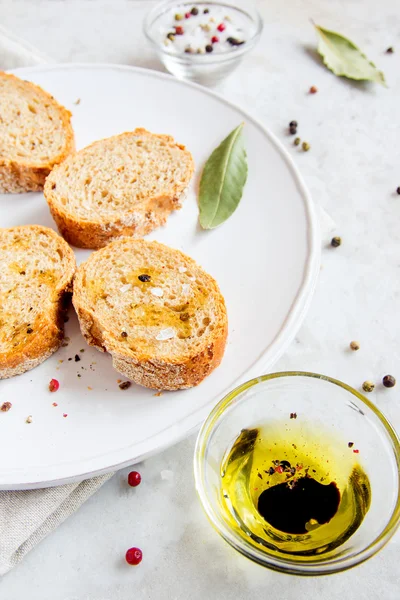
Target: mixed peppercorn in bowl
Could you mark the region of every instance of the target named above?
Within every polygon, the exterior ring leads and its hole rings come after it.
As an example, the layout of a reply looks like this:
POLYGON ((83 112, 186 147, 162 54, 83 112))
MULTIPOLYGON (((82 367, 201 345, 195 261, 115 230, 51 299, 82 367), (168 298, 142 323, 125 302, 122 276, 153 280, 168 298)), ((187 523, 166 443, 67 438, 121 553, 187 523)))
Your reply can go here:
POLYGON ((251 7, 251 2, 232 0, 231 3, 208 2, 188 3, 164 2, 158 5, 147 15, 144 25, 145 34, 169 72, 182 79, 188 79, 206 85, 216 85, 236 68, 245 54, 254 47, 262 31, 262 20, 256 9, 251 7))

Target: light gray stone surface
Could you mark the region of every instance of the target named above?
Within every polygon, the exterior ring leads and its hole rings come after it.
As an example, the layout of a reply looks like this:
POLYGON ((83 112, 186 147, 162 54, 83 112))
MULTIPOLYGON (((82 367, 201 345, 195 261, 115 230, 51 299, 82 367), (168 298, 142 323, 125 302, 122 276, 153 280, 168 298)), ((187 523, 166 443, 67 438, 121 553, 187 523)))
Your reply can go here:
MULTIPOLYGON (((337 224, 332 232, 342 236, 343 244, 338 250, 327 247, 331 235, 325 235, 320 281, 307 319, 285 357, 276 366, 276 370, 297 369, 323 372, 357 387, 367 378, 378 382, 386 372, 400 377, 399 312, 400 286, 400 197, 394 192, 400 184, 400 3, 396 0, 295 0, 289 1, 259 0, 266 26, 259 46, 232 77, 219 90, 263 121, 288 147, 303 174, 317 204, 323 207, 337 224), (353 38, 386 73, 388 89, 340 80, 323 68, 315 54, 315 37, 310 19, 353 38), (295 149, 285 131, 288 121, 298 119, 300 136, 312 145, 308 154, 295 149), (359 340, 362 348, 355 354, 346 350, 351 339, 359 340), (307 93, 310 85, 318 86, 318 94, 311 96, 307 93), (384 54, 388 45, 396 48, 393 55, 384 54)), ((266 571, 233 552, 211 529, 199 506, 193 486, 192 459, 194 440, 190 439, 139 466, 144 482, 136 490, 126 487, 127 470, 119 473, 0 582, 0 597, 5 600, 164 600, 244 600, 260 597, 279 600, 397 600, 400 596, 400 537, 399 533, 379 555, 354 570, 327 578, 301 579, 266 571), (135 544, 143 549, 144 559, 139 568, 128 568, 124 561, 125 550, 135 544)), ((141 30, 142 16, 154 3, 149 1, 119 0, 66 0, 0 0, 0 23, 59 61, 117 62, 162 69, 144 42, 141 30)), ((400 430, 400 385, 389 391, 378 385, 371 397, 400 430)))

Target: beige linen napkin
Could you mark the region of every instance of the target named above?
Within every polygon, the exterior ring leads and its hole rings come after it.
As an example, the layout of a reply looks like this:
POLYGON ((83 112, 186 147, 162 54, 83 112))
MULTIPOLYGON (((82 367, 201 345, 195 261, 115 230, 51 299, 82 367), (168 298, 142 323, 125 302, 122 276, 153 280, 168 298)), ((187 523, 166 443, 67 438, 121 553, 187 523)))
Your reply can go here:
MULTIPOLYGON (((52 488, 24 491, 0 491, 0 575, 4 574, 19 562, 28 552, 78 508, 111 477, 112 473, 74 484, 70 484, 52 488)), ((39 52, 33 47, 5 30, 0 25, 0 70, 51 62, 49 58, 39 52)))

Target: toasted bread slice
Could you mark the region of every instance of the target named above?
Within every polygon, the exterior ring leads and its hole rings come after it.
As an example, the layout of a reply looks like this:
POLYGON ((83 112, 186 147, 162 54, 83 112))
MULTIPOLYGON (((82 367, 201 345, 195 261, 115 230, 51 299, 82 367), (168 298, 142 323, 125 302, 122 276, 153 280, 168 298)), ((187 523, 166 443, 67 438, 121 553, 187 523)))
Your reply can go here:
POLYGON ((49 228, 36 225, 30 225, 4 229, 0 228, 0 379, 8 378, 20 374, 37 366, 59 348, 63 335, 63 310, 65 306, 65 294, 72 291, 72 280, 75 269, 75 259, 72 250, 58 234, 49 228))
POLYGON ((96 142, 72 156, 53 171, 46 182, 44 193, 54 219, 63 237, 74 246, 96 249, 103 247, 113 239, 123 236, 142 237, 165 222, 171 211, 180 208, 180 199, 191 178, 194 169, 192 155, 170 136, 153 134, 143 129, 132 131, 96 142))
POLYGON ((74 135, 70 121, 71 113, 57 102, 53 97, 38 86, 12 75, 0 71, 0 193, 17 193, 42 190, 46 178, 53 166, 63 161, 65 157, 74 150, 74 135))
POLYGON ((78 315, 82 332, 89 344, 111 354, 115 369, 138 384, 160 390, 172 390, 188 388, 198 384, 222 361, 227 335, 227 316, 224 300, 214 279, 202 270, 195 261, 181 252, 156 242, 125 238, 111 243, 105 248, 94 253, 78 268, 74 281, 73 303, 78 315))

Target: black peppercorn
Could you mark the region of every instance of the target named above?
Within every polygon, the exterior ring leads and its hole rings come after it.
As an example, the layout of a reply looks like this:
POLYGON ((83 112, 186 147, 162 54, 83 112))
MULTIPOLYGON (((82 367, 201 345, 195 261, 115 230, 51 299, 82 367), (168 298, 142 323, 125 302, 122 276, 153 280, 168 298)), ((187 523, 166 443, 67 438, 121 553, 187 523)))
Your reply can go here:
POLYGON ((393 376, 389 375, 385 375, 383 378, 382 382, 385 387, 390 388, 394 387, 396 384, 396 380, 393 376))
POLYGON ((79 355, 77 353, 74 358, 75 360, 75 362, 79 362, 81 359, 79 355))
POLYGON ((354 446, 354 442, 348 442, 348 447, 351 448, 354 446))
POLYGON ((394 50, 393 47, 389 47, 388 49, 387 47, 386 53, 391 54, 395 51, 394 50))
POLYGON ((142 274, 138 276, 138 279, 142 282, 149 282, 151 280, 151 276, 147 274, 142 274))
POLYGON ((289 127, 296 127, 298 126, 298 122, 294 120, 289 123, 289 127))
POLYGON ((122 331, 121 333, 121 337, 126 338, 128 335, 126 331, 122 331))
POLYGON ((206 14, 210 13, 209 12, 209 9, 205 8, 207 9, 204 9, 203 13, 206 14))
POLYGON ((126 381, 124 382, 123 382, 119 384, 119 388, 123 390, 127 389, 131 386, 131 382, 127 381, 126 381))
POLYGON ((199 12, 199 10, 195 7, 193 7, 190 12, 192 12, 190 13, 194 16, 197 16, 199 12))
POLYGON ((233 46, 237 46, 241 45, 245 43, 243 40, 240 40, 236 38, 232 37, 228 37, 227 40, 228 43, 233 46))
POLYGON ((297 127, 293 126, 289 126, 291 127, 289 128, 290 134, 294 135, 295 134, 297 133, 297 127))
POLYGON ((33 331, 33 329, 29 327, 27 330, 27 334, 31 334, 33 331))
POLYGON ((399 194, 400 196, 400 186, 399 187, 398 186, 396 190, 397 194, 399 194))
POLYGON ((206 52, 209 53, 213 52, 213 46, 211 45, 206 45, 205 48, 206 52))
POLYGON ((336 236, 332 238, 331 242, 331 246, 336 248, 340 246, 342 242, 341 238, 338 236, 336 236))

